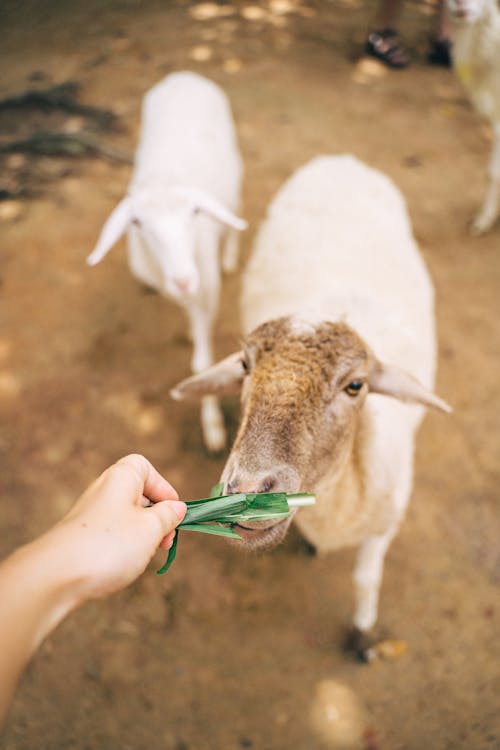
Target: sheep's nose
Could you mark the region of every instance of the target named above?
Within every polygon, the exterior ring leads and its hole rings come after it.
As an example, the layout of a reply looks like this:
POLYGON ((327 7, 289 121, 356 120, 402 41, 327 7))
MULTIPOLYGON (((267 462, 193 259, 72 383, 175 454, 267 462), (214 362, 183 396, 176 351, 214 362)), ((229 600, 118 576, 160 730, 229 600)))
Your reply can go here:
POLYGON ((195 290, 193 280, 191 277, 177 277, 174 279, 174 283, 180 293, 187 296, 193 294, 195 290))
POLYGON ((228 482, 227 489, 228 494, 245 493, 265 493, 273 491, 276 485, 276 480, 272 475, 267 475, 264 477, 245 480, 235 477, 228 482))

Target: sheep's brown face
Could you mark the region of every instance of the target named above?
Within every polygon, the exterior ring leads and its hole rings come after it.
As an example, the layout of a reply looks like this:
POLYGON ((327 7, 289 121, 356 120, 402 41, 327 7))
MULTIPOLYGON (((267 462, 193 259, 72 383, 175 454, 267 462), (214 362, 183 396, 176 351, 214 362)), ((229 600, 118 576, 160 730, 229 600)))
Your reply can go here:
MULTIPOLYGON (((237 437, 222 476, 226 492, 312 491, 327 471, 341 470, 349 458, 357 424, 357 416, 366 396, 368 375, 373 359, 367 347, 352 329, 342 323, 323 322, 317 325, 291 318, 283 318, 263 324, 248 336, 243 353, 244 380, 242 390, 242 413, 237 437)), ((248 546, 261 549, 273 546, 284 538, 291 519, 274 524, 264 522, 237 529, 248 546)))

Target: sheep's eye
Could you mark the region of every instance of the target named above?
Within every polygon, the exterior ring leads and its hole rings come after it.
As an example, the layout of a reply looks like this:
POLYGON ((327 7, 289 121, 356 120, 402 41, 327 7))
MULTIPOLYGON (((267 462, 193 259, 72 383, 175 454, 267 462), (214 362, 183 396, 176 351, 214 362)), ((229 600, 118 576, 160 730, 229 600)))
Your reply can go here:
POLYGON ((249 367, 248 363, 245 358, 242 358, 241 363, 244 371, 247 373, 249 372, 249 367))
POLYGON ((351 381, 344 390, 350 396, 354 397, 358 395, 361 390, 363 386, 363 381, 351 381))
POLYGON ((137 226, 141 226, 141 223, 139 219, 135 217, 134 216, 131 223, 137 226))

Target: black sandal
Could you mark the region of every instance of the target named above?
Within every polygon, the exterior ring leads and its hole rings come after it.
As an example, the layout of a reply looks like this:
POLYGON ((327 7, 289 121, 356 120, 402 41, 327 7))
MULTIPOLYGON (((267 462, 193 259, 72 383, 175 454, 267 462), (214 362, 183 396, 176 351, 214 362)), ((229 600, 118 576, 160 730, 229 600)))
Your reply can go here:
POLYGON ((397 32, 391 28, 378 31, 374 31, 369 34, 365 49, 367 54, 376 58, 392 68, 404 68, 409 64, 410 60, 409 55, 401 45, 398 40, 397 32))
POLYGON ((431 64, 446 67, 452 67, 451 46, 450 40, 446 39, 436 39, 431 42, 431 46, 426 60, 431 64))

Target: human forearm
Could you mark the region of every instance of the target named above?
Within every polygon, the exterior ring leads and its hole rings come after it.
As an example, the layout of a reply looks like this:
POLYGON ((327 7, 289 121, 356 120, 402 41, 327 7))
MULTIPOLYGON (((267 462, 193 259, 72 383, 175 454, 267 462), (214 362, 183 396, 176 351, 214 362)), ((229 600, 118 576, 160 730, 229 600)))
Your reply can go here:
POLYGON ((61 556, 63 550, 52 543, 50 532, 42 537, 16 551, 0 565, 0 726, 4 718, 21 674, 33 654, 46 637, 77 604, 74 592, 77 581, 76 574, 61 556))

